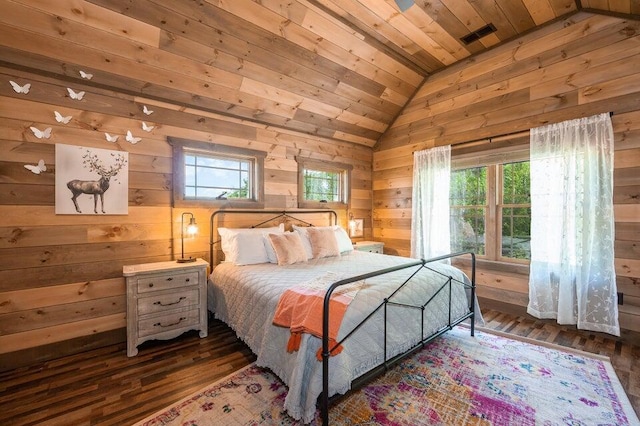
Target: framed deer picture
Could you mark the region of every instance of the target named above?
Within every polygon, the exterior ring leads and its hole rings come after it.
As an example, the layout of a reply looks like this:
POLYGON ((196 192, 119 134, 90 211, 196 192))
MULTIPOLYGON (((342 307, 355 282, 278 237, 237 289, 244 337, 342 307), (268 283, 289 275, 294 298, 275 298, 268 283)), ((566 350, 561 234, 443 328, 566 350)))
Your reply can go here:
POLYGON ((126 152, 61 144, 56 144, 55 155, 55 214, 81 214, 100 215, 104 214, 119 215, 128 214, 128 153, 126 152))

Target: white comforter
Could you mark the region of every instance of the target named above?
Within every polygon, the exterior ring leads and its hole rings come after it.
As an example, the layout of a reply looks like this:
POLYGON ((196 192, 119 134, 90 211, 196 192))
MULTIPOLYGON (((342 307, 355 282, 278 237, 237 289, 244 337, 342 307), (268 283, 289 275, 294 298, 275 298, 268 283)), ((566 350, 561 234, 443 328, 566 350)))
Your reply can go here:
MULTIPOLYGON (((241 266, 223 263, 214 268, 208 287, 208 306, 217 318, 227 323, 257 356, 257 364, 269 368, 283 380, 289 389, 285 402, 285 408, 292 417, 308 423, 314 418, 317 399, 322 390, 322 363, 315 358, 322 341, 314 336, 304 335, 298 352, 287 353, 286 348, 290 333, 287 328, 272 325, 272 321, 280 296, 285 290, 331 271, 345 278, 413 261, 415 260, 400 257, 355 251, 338 257, 321 259, 287 266, 268 264, 241 266)), ((343 352, 330 358, 330 395, 347 392, 353 380, 383 361, 383 319, 381 310, 345 342, 343 352)), ((343 320, 338 337, 341 338, 373 310, 389 292, 418 268, 413 268, 369 279, 351 303, 343 320)), ((420 338, 420 310, 408 310, 404 308, 389 308, 390 324, 388 328, 388 356, 399 353, 413 346, 420 338)), ((422 269, 394 300, 416 304, 425 303, 446 280, 440 275, 422 269)), ((425 338, 448 323, 448 289, 436 296, 425 311, 425 338)), ((453 284, 451 319, 459 318, 468 312, 469 300, 463 285, 453 284)), ((434 266, 456 279, 464 282, 467 278, 458 269, 439 263, 434 266)))

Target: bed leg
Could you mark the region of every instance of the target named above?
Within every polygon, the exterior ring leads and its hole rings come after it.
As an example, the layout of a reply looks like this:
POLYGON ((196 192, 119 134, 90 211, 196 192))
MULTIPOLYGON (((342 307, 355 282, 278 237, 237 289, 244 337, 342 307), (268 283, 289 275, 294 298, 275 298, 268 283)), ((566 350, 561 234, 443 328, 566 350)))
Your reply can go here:
POLYGON ((472 313, 471 320, 471 326, 470 328, 472 338, 475 333, 475 319, 476 311, 475 313, 476 303, 476 262, 475 253, 470 252, 471 260, 471 270, 472 274, 471 281, 471 295, 470 308, 472 313))
POLYGON ((329 356, 330 356, 328 336, 328 310, 324 310, 327 314, 324 319, 326 331, 323 334, 323 350, 322 354, 323 370, 322 378, 323 386, 321 395, 320 408, 322 425, 329 426, 329 356))
POLYGON ((470 331, 472 338, 475 334, 475 311, 472 316, 470 318, 471 322, 470 323, 470 331))
POLYGON ((328 409, 329 411, 328 402, 328 388, 325 392, 324 388, 321 397, 320 407, 321 419, 321 425, 328 426, 329 424, 329 416, 328 409))

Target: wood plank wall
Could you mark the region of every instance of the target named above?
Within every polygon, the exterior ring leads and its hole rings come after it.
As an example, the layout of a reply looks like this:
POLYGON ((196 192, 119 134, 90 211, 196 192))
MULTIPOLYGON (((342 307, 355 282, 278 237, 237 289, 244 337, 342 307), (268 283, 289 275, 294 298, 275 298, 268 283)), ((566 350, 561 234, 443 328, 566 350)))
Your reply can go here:
MULTIPOLYGON (((624 293, 624 303, 620 308, 621 327, 640 332, 640 67, 640 23, 612 17, 580 13, 568 19, 551 25, 430 77, 376 146, 374 154, 374 238, 385 242, 385 252, 410 255, 410 243, 413 151, 522 131, 545 124, 612 111, 616 150, 615 159, 615 205, 616 237, 615 248, 618 291, 624 293)), ((528 267, 500 264, 481 263, 478 294, 483 297, 526 307, 528 299, 528 267)))
MULTIPOLYGON (((108 22, 90 13, 81 25, 70 20, 58 27, 59 37, 50 35, 55 26, 36 19, 43 12, 7 14, 0 21, 0 50, 8 54, 0 57, 0 371, 125 340, 125 284, 122 274, 122 265, 169 260, 179 256, 180 215, 185 210, 194 212, 201 229, 197 238, 185 242, 185 252, 207 258, 210 209, 178 209, 172 208, 172 150, 166 139, 170 136, 265 151, 265 208, 295 208, 297 204, 297 155, 353 165, 351 210, 356 217, 366 218, 366 237, 371 238, 372 150, 369 146, 265 125, 214 113, 195 105, 187 108, 183 102, 164 102, 131 94, 147 72, 157 72, 149 80, 165 78, 178 80, 186 92, 199 83, 183 71, 197 63, 186 60, 166 62, 152 71, 143 64, 162 52, 146 45, 143 60, 138 57, 125 61, 100 52, 100 47, 117 39, 124 55, 136 55, 139 40, 158 37, 160 30, 111 12, 108 22), (120 216, 98 215, 56 215, 54 206, 55 146, 59 143, 129 152, 129 214, 120 216), (96 64, 101 61, 114 73, 97 73, 90 82, 78 78, 80 67, 68 63, 72 55, 78 64, 95 57, 96 64), (104 27, 130 29, 125 37, 104 37, 104 27), (43 158, 48 170, 39 174, 30 173, 23 165, 35 164, 43 158), (50 139, 37 139, 29 127, 52 128, 50 139), (16 93, 8 81, 32 85, 28 94, 16 93), (68 124, 57 123, 53 111, 73 117, 68 124), (82 100, 71 99, 66 88, 86 92, 82 100), (143 139, 135 145, 125 141, 126 130, 143 139), (65 42, 65 38, 80 34, 91 42, 65 42), (119 136, 117 143, 107 143, 104 132, 119 136), (156 127, 148 133, 140 129, 143 121, 156 127), (143 113, 144 105, 155 112, 149 116, 143 113)), ((340 222, 346 226, 346 211, 340 211, 340 222)), ((33 2, 43 8, 53 3, 33 2)), ((8 10, 23 6, 12 3, 8 10)))

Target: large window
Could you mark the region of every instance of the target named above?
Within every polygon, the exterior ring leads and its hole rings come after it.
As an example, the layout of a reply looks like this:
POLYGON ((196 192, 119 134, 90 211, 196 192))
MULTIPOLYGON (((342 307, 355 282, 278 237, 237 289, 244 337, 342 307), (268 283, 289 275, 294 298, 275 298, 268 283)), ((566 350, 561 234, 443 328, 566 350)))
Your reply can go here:
POLYGON ((451 245, 453 251, 472 251, 479 255, 486 255, 486 219, 488 211, 487 188, 487 167, 477 167, 451 171, 450 201, 451 215, 450 221, 451 229, 451 245))
POLYGON ((458 168, 452 169, 450 198, 451 214, 451 246, 453 251, 471 251, 490 260, 505 261, 525 261, 530 259, 530 228, 531 216, 529 160, 496 163, 472 167, 458 168))
POLYGON ((530 161, 503 164, 499 169, 502 173, 501 180, 501 194, 499 194, 500 204, 499 202, 501 225, 501 258, 530 259, 531 221, 530 169, 530 161))
POLYGON ((170 138, 174 153, 174 202, 175 206, 186 205, 236 205, 240 207, 260 208, 263 203, 263 171, 265 154, 262 152, 240 148, 174 138, 170 138))
POLYGON ((350 174, 351 166, 339 163, 325 162, 298 158, 299 172, 299 207, 315 207, 322 205, 333 207, 338 207, 349 203, 350 174))

